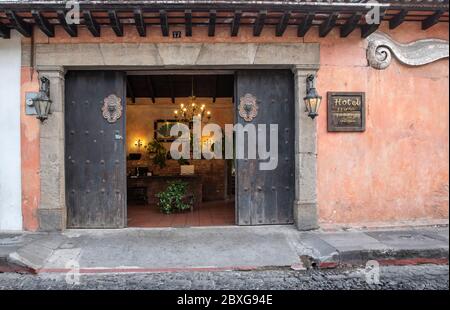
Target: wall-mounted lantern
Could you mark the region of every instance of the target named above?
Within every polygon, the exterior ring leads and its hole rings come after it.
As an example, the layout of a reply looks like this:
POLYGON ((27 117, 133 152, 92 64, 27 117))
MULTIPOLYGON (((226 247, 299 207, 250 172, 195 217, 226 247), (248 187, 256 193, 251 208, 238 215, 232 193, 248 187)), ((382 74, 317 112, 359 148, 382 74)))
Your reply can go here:
POLYGON ((313 119, 318 115, 318 113, 322 98, 317 92, 315 86, 315 76, 311 74, 309 75, 308 75, 306 80, 307 88, 306 86, 307 93, 305 97, 304 96, 304 100, 306 107, 306 112, 309 114, 307 115, 313 119))
POLYGON ((26 94, 26 115, 35 115, 42 122, 48 118, 48 116, 52 102, 49 97, 50 93, 50 81, 45 77, 40 77, 40 85, 39 92, 31 92, 26 94))

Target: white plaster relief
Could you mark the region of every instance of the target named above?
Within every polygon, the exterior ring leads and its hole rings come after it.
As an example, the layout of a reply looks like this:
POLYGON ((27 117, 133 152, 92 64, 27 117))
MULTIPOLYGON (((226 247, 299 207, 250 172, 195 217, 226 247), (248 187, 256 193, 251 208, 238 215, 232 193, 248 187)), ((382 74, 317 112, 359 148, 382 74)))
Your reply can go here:
POLYGON ((374 33, 367 38, 368 43, 367 54, 368 64, 375 69, 384 69, 388 67, 392 60, 392 55, 396 58, 403 64, 411 66, 418 66, 423 65, 445 58, 449 58, 449 42, 441 39, 425 39, 419 40, 405 44, 399 43, 386 34, 378 31, 374 33))

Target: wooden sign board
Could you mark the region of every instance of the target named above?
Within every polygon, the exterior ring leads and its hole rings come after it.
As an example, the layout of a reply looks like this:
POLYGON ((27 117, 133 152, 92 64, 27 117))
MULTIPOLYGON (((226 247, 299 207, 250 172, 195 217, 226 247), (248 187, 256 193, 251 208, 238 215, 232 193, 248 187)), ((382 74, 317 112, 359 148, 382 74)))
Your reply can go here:
POLYGON ((327 126, 329 132, 361 132, 365 131, 365 93, 361 92, 327 92, 327 126))

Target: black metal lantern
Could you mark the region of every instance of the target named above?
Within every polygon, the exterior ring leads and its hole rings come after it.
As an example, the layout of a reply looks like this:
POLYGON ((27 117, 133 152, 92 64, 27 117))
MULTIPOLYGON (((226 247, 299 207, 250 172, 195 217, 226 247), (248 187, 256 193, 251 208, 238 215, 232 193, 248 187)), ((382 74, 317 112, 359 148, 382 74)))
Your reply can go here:
POLYGON ((306 111, 308 112, 308 116, 312 118, 313 120, 317 115, 318 117, 318 113, 322 99, 322 98, 317 92, 315 86, 315 76, 311 74, 307 76, 307 93, 305 97, 304 96, 304 100, 306 107, 306 111))
POLYGON ((40 85, 39 92, 35 93, 28 93, 26 103, 28 107, 32 109, 34 106, 35 113, 30 112, 26 114, 36 114, 36 117, 42 122, 48 118, 48 116, 52 102, 49 97, 50 93, 49 94, 50 81, 45 77, 40 77, 40 85))

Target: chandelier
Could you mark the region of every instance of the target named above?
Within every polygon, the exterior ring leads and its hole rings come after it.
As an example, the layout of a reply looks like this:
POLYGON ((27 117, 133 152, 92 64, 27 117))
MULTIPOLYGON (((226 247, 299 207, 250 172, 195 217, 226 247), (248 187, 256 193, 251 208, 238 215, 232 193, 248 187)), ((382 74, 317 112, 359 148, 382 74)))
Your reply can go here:
POLYGON ((192 75, 191 84, 191 96, 189 96, 188 103, 181 103, 178 109, 174 110, 174 115, 175 119, 184 122, 189 122, 193 121, 194 116, 200 117, 203 121, 205 114, 208 122, 211 118, 211 112, 207 109, 205 104, 196 104, 196 97, 194 94, 194 88, 193 86, 194 78, 192 75))

